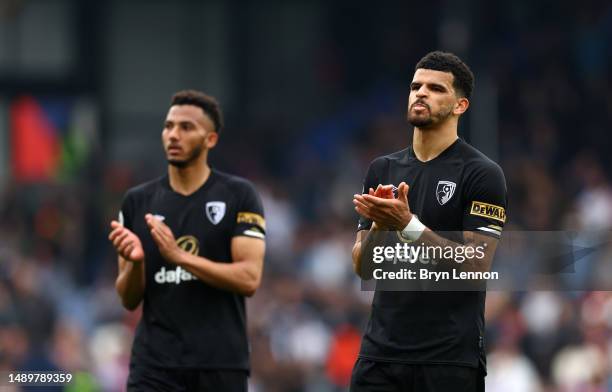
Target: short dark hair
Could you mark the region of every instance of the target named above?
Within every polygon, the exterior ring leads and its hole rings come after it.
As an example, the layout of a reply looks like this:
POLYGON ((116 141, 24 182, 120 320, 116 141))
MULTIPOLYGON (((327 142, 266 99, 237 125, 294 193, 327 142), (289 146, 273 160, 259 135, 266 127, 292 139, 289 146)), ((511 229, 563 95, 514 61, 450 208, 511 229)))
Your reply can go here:
POLYGON ((170 106, 179 105, 193 105, 201 108, 205 114, 209 116, 213 123, 215 128, 214 131, 219 133, 223 127, 223 117, 219 103, 215 98, 199 91, 193 90, 183 90, 174 94, 172 97, 170 106))
POLYGON ((469 99, 471 96, 474 86, 474 75, 468 66, 458 57, 452 53, 439 51, 434 51, 425 55, 415 66, 415 71, 418 69, 427 69, 452 73, 454 77, 453 86, 456 91, 461 95, 469 99))

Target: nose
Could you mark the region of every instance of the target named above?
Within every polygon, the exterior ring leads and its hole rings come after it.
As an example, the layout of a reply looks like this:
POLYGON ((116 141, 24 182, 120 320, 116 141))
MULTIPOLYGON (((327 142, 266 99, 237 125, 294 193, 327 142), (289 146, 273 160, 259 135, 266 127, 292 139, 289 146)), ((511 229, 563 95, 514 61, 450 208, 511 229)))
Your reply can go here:
POLYGON ((416 91, 416 96, 419 97, 425 97, 427 94, 426 87, 427 86, 423 85, 416 91))
POLYGON ((173 141, 175 141, 179 139, 179 134, 178 127, 179 126, 175 125, 166 130, 168 131, 168 138, 173 141))

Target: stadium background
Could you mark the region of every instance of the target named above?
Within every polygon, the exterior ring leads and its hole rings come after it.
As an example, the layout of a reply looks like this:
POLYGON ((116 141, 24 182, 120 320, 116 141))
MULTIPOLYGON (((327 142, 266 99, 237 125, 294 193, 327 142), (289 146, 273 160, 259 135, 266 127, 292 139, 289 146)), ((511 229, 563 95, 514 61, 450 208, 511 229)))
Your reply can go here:
MULTIPOLYGON (((78 375, 72 390, 121 390, 125 381, 133 328, 139 316, 123 311, 114 290, 116 258, 105 237, 125 189, 165 171, 159 135, 171 93, 181 88, 196 88, 218 97, 225 111, 227 127, 210 159, 214 167, 253 179, 264 200, 269 231, 264 285, 248 303, 253 368, 252 391, 345 391, 369 308, 370 293, 363 293, 351 270, 350 254, 356 221, 351 202, 369 162, 377 156, 404 148, 411 136, 404 118, 408 87, 416 61, 427 52, 438 48, 458 53, 476 73, 476 92, 469 112, 460 123, 460 135, 501 163, 509 186, 509 230, 609 229, 612 225, 611 138, 609 134, 612 117, 612 7, 604 1, 461 1, 374 3, 310 1, 270 2, 240 1, 213 2, 135 1, 3 0, 0 4, 0 370, 62 369, 78 375)), ((489 292, 487 304, 488 391, 612 391, 612 295, 608 292, 531 292, 489 292)), ((610 266, 611 245, 600 258, 588 265, 610 266)), ((586 282, 606 269, 588 269, 586 282)))

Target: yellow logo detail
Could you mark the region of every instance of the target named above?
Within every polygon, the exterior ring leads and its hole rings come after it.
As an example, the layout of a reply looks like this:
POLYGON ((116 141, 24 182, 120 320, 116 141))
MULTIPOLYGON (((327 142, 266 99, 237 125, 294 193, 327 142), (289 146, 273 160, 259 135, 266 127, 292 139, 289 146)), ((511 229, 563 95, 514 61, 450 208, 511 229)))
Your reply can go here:
POLYGON ((490 218, 497 220, 505 224, 506 216, 505 209, 499 206, 481 202, 473 201, 472 204, 470 214, 473 215, 490 218))
POLYGON ((176 240, 178 246, 185 251, 193 255, 198 255, 199 251, 199 243, 198 239, 193 236, 189 235, 184 235, 186 236, 182 236, 176 240))
POLYGON ((237 223, 244 223, 257 225, 265 229, 265 219, 260 215, 256 213, 248 212, 239 212, 237 216, 237 223))

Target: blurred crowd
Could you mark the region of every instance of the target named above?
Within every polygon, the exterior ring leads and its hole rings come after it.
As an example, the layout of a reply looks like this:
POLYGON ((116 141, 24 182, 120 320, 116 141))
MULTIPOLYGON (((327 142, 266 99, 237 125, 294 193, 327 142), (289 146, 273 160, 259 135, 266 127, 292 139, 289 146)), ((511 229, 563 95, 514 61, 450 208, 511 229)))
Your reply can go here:
MULTIPOLYGON (((257 124, 246 130, 231 130, 211 158, 213 166, 250 178, 257 185, 266 211, 268 247, 262 286, 248 302, 248 320, 252 351, 252 391, 333 392, 346 390, 368 315, 372 293, 361 291, 360 281, 352 272, 350 251, 355 237, 357 217, 352 208, 352 195, 361 190, 361 180, 371 159, 404 148, 411 140, 410 128, 403 119, 408 86, 389 84, 356 94, 319 124, 291 133, 280 124, 257 124)), ((485 8, 468 23, 479 47, 466 46, 461 54, 492 74, 498 91, 499 162, 505 172, 509 195, 507 231, 595 230, 609 234, 612 224, 612 140, 607 131, 612 119, 612 96, 607 93, 612 82, 612 10, 595 2, 581 10, 521 8, 521 4, 506 4, 507 9, 485 8), (543 12, 552 12, 551 23, 534 23, 525 28, 517 17, 536 18, 543 12)), ((125 383, 134 328, 140 313, 123 311, 114 290, 117 260, 107 240, 109 222, 117 215, 122 195, 131 186, 161 174, 146 168, 105 162, 84 168, 79 180, 25 185, 8 179, 0 196, 0 370, 65 370, 76 375, 72 390, 122 390, 125 383)), ((606 246, 578 263, 585 272, 582 289, 574 291, 488 291, 486 311, 488 366, 487 391, 591 392, 612 390, 612 284, 597 287, 605 291, 589 291, 590 284, 599 277, 612 275, 612 233, 606 246)), ((325 82, 337 72, 351 67, 347 64, 326 63, 325 82)), ((392 44, 388 44, 388 59, 403 59, 392 44)), ((460 134, 470 141, 467 122, 460 123, 460 134)), ((462 30, 460 22, 450 21, 443 27, 462 30)), ((411 68, 407 67, 403 79, 410 78, 411 68)))

